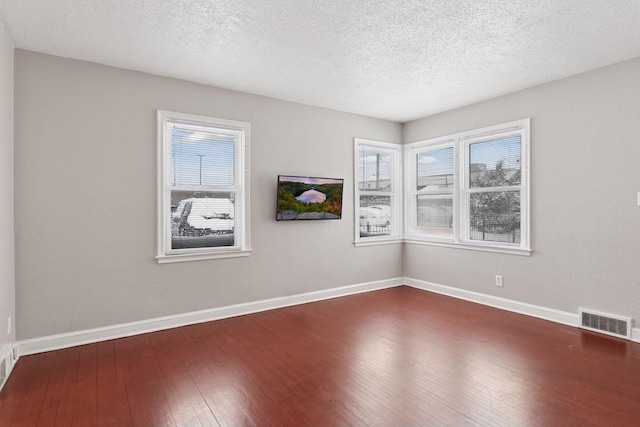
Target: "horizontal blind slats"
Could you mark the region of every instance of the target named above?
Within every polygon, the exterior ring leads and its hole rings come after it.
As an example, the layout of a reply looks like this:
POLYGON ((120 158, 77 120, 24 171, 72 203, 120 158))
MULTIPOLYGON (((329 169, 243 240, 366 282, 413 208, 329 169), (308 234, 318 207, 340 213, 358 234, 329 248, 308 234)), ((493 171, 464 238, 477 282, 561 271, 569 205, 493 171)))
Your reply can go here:
POLYGON ((177 123, 170 123, 172 160, 170 181, 173 187, 192 187, 196 186, 233 187, 235 183, 235 175, 234 171, 238 163, 238 154, 235 149, 238 132, 219 132, 177 123))

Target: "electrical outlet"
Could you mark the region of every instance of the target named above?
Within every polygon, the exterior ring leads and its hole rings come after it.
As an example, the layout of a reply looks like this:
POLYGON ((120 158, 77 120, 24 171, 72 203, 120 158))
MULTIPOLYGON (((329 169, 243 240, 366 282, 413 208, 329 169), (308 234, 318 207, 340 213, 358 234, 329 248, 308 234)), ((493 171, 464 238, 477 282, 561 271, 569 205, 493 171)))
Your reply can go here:
POLYGON ((11 334, 12 330, 12 317, 10 316, 8 316, 7 333, 7 334, 11 334))
POLYGON ((501 275, 496 275, 495 278, 496 282, 496 286, 498 287, 502 287, 503 285, 503 276, 501 275))

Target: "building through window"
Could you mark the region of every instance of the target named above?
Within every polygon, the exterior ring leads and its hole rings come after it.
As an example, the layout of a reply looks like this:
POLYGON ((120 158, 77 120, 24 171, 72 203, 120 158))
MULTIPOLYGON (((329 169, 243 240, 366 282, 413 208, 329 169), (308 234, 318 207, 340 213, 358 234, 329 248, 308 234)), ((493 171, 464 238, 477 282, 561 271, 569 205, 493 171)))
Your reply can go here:
POLYGON ((354 176, 356 200, 356 233, 355 240, 356 244, 368 242, 373 243, 387 243, 401 238, 401 193, 401 146, 396 144, 373 141, 356 138, 354 142, 355 156, 354 176))

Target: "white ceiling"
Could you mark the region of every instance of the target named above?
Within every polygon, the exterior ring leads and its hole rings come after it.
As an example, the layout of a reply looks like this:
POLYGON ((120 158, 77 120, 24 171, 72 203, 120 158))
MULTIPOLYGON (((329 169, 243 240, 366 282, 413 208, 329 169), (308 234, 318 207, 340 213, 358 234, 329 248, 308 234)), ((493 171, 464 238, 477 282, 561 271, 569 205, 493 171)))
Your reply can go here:
POLYGON ((215 0, 0 0, 0 18, 18 48, 78 59, 359 114, 405 122, 631 58, 640 56, 640 0, 215 0))

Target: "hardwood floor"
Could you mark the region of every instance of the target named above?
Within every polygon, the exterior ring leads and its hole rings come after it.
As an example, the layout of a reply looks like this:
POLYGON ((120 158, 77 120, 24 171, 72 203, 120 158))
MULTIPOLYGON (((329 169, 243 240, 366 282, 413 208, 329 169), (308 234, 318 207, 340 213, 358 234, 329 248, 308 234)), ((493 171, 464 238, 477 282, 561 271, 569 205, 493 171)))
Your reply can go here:
POLYGON ((640 426, 640 345, 407 287, 400 287, 159 332, 22 357, 0 395, 0 426, 200 426, 354 426, 640 426))

